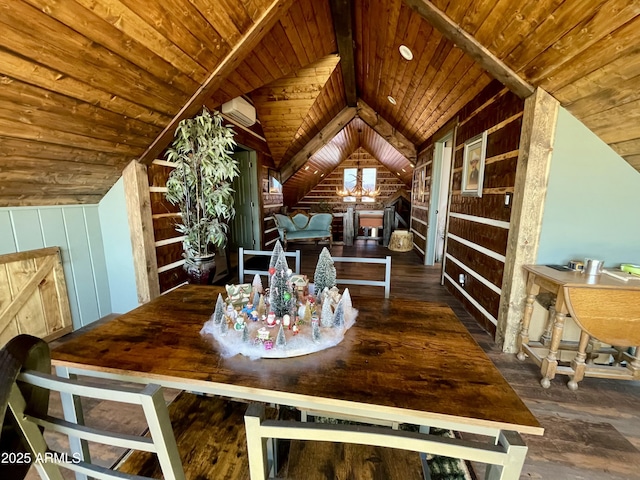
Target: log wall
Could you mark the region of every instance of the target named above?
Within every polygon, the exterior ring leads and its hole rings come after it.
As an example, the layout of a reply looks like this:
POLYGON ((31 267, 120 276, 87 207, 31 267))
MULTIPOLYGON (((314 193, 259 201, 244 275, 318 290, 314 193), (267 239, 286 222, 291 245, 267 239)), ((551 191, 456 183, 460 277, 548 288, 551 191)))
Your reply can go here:
POLYGON ((410 229, 413 234, 414 249, 416 249, 424 260, 426 250, 429 206, 431 195, 432 171, 434 150, 432 142, 418 153, 418 159, 413 178, 411 201, 411 208, 410 229))
MULTIPOLYGON (((261 198, 262 202, 261 210, 262 214, 262 247, 267 250, 272 249, 278 237, 278 234, 273 214, 281 211, 283 204, 283 193, 270 193, 268 190, 268 168, 273 166, 273 160, 265 155, 263 158, 260 177, 261 177, 261 185, 263 185, 261 198)), ((261 164, 259 159, 259 165, 261 164)))
MULTIPOLYGON (((462 108, 458 115, 458 125, 455 138, 452 191, 448 223, 444 264, 444 279, 446 288, 463 303, 465 307, 484 328, 495 336, 501 293, 511 214, 511 201, 514 189, 524 106, 524 101, 497 82, 492 82, 472 101, 462 108), (488 133, 482 197, 463 196, 461 190, 464 142, 484 132, 488 133), (460 274, 464 276, 464 283, 459 282, 460 274), (506 206, 507 195, 510 201, 506 206)), ((428 168, 432 147, 425 150, 421 161, 428 168)))
POLYGON ((313 212, 326 211, 335 213, 344 212, 351 206, 358 210, 382 210, 387 199, 391 197, 400 189, 406 189, 405 184, 372 155, 362 148, 359 148, 354 152, 336 168, 332 171, 295 205, 295 209, 309 210, 313 212), (370 203, 356 202, 344 202, 343 198, 336 194, 336 188, 342 189, 343 185, 344 168, 357 168, 364 168, 373 167, 377 168, 377 185, 382 192, 375 202, 370 203))

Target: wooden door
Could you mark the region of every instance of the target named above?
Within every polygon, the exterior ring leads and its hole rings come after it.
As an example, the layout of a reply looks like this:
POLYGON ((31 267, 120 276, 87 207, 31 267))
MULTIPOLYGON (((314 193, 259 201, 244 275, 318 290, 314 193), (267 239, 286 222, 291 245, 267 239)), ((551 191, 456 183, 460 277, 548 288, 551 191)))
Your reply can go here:
POLYGON ((0 255, 0 346, 6 344, 8 340, 21 333, 25 333, 40 337, 48 341, 72 331, 72 321, 59 246, 41 249, 4 255, 0 255))
POLYGON ((239 151, 233 155, 239 163, 240 174, 234 181, 233 187, 235 191, 234 195, 236 215, 231 225, 231 244, 233 248, 244 247, 242 248, 253 249, 259 247, 258 212, 257 183, 257 171, 255 157, 255 153, 247 151, 239 151))

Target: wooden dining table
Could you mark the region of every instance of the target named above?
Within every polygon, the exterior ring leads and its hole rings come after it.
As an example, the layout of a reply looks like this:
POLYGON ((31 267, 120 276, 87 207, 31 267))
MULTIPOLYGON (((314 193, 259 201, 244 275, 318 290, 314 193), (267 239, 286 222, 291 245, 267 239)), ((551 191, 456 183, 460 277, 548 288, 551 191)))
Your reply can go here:
POLYGON ((254 360, 240 355, 223 357, 216 340, 199 332, 212 313, 220 288, 188 285, 175 290, 112 320, 83 328, 69 335, 52 350, 52 361, 60 375, 79 373, 109 378, 159 384, 163 386, 324 412, 448 429, 489 436, 496 439, 505 432, 543 435, 542 427, 450 308, 444 304, 402 299, 385 299, 381 297, 353 297, 354 307, 359 311, 355 325, 347 331, 343 341, 336 346, 313 354, 291 358, 254 360))

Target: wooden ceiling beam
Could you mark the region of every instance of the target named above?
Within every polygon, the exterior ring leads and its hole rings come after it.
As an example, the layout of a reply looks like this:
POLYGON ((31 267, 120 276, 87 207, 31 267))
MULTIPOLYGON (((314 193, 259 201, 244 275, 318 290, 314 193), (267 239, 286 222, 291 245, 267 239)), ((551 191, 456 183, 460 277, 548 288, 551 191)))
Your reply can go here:
POLYGON ((298 170, 318 151, 332 140, 336 134, 350 122, 356 115, 356 108, 347 106, 302 148, 290 161, 283 165, 280 171, 282 183, 286 182, 298 170))
POLYGON ((416 146, 410 141, 400 132, 393 127, 389 122, 382 117, 360 98, 357 102, 357 113, 360 118, 399 152, 415 165, 417 155, 416 146))
POLYGON ((104 195, 103 193, 86 195, 84 194, 62 195, 50 195, 30 194, 12 195, 0 195, 0 207, 35 206, 63 205, 76 204, 98 204, 104 195))
POLYGON ((140 163, 149 164, 158 157, 174 138, 174 133, 180 121, 193 116, 200 111, 208 98, 212 93, 219 89, 225 79, 234 71, 259 43, 262 39, 288 10, 294 0, 274 0, 271 4, 247 31, 240 40, 223 59, 204 82, 139 158, 140 163))
POLYGON ((533 94, 534 88, 474 38, 428 0, 404 0, 407 5, 414 10, 440 32, 444 36, 451 41, 474 60, 491 75, 506 86, 513 92, 521 98, 526 98, 533 94))
POLYGON ((354 47, 353 30, 353 20, 352 15, 353 9, 352 0, 330 0, 330 4, 337 43, 339 53, 347 106, 352 107, 356 107, 357 97, 354 47))

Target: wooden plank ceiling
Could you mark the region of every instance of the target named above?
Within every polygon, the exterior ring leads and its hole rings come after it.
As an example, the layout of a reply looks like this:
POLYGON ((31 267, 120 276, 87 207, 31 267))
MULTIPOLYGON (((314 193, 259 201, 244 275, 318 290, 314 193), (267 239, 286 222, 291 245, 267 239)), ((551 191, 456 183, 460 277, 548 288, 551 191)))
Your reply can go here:
POLYGON ((251 95, 275 164, 279 167, 280 162, 290 146, 303 122, 340 60, 337 55, 330 55, 299 69, 293 73, 272 82, 254 91, 251 95))
MULTIPOLYGON (((211 108, 244 93, 255 99, 260 117, 260 89, 338 51, 329 0, 219 0, 214 4, 201 0, 13 0, 2 7, 0 23, 0 206, 36 204, 95 203, 109 190, 128 161, 140 157, 174 118, 201 93, 216 68, 226 77, 204 102, 211 108)), ((423 18, 424 10, 447 16, 496 58, 529 83, 546 89, 625 159, 640 171, 640 3, 629 0, 524 0, 517 2, 501 0, 353 0, 353 26, 357 96, 418 147, 493 79, 471 57, 423 18), (415 55, 411 62, 400 57, 397 48, 404 43, 415 55), (389 95, 397 101, 395 106, 386 99, 389 95)), ((326 79, 305 116, 300 111, 295 123, 287 124, 285 141, 276 133, 283 130, 282 118, 263 115, 262 126, 276 163, 283 167, 347 105, 340 64, 326 79)), ((301 185, 296 197, 311 184, 293 176, 290 181, 301 185)))

